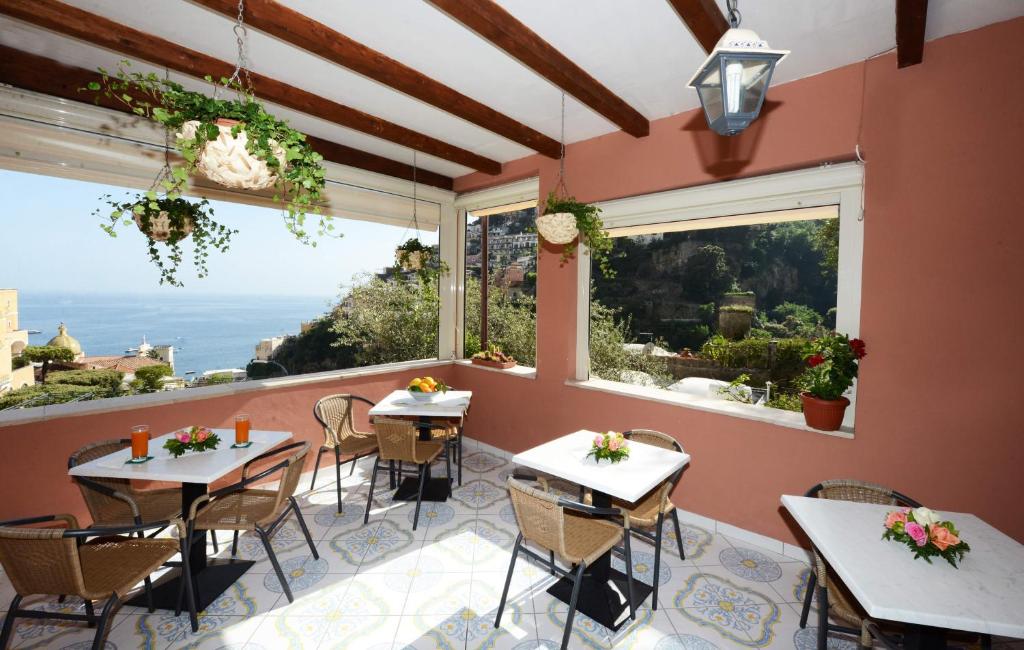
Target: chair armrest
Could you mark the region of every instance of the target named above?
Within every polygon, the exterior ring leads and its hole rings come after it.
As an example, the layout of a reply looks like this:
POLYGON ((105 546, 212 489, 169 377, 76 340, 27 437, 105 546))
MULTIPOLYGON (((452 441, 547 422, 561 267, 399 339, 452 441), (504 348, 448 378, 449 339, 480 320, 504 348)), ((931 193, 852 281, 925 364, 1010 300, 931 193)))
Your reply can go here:
POLYGON ((560 507, 581 512, 601 518, 622 517, 622 527, 629 531, 629 512, 617 506, 613 506, 609 508, 600 508, 562 497, 557 501, 560 507))
POLYGON ((7 527, 21 526, 54 521, 62 521, 70 529, 77 529, 79 525, 76 518, 70 514, 52 514, 54 515, 39 516, 35 517, 4 521, 0 522, 0 526, 7 527))
POLYGON ((359 396, 355 395, 351 395, 351 399, 361 402, 368 405, 372 407, 376 405, 376 403, 366 398, 359 396))
MULTIPOLYGON (((227 495, 245 490, 249 485, 275 473, 282 470, 288 466, 288 461, 283 461, 265 470, 254 476, 250 477, 245 476, 245 470, 243 470, 243 480, 215 491, 201 496, 194 500, 189 510, 187 521, 191 522, 195 519, 200 507, 213 499, 222 497, 227 495)), ((306 443, 296 443, 300 445, 306 443)))
POLYGON ((161 529, 170 526, 177 527, 179 539, 184 538, 185 532, 185 526, 181 519, 172 519, 138 525, 122 527, 96 527, 85 529, 66 530, 62 536, 66 538, 83 538, 116 535, 129 535, 133 533, 144 532, 150 530, 161 529))
POLYGON ((305 442, 298 442, 275 448, 261 454, 245 463, 242 468, 242 473, 243 481, 246 480, 249 467, 253 464, 279 454, 302 446, 305 442))
POLYGON ((98 492, 106 496, 125 502, 130 509, 136 524, 141 524, 141 513, 135 500, 128 495, 84 477, 74 477, 75 481, 91 490, 98 492))

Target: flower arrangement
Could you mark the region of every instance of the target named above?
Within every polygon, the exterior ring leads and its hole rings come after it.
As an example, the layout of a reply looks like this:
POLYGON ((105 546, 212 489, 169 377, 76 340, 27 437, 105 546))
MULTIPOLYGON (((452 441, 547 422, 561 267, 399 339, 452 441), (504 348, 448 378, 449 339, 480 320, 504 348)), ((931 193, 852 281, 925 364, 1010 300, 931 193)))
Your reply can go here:
POLYGON ((587 455, 588 458, 592 456, 598 461, 605 459, 610 460, 613 464, 628 459, 630 452, 628 442, 621 433, 610 431, 604 434, 599 434, 594 437, 591 448, 587 455))
POLYGON ((922 558, 931 563, 931 557, 940 556, 956 568, 957 564, 970 549, 969 545, 960 538, 958 531, 952 522, 942 520, 938 514, 926 507, 906 508, 887 513, 884 525, 883 539, 899 541, 909 547, 914 553, 914 559, 922 558))
POLYGON ((220 442, 219 438, 210 428, 202 426, 192 426, 192 427, 180 430, 174 433, 172 438, 165 442, 164 447, 176 458, 190 450, 199 452, 216 449, 220 442))

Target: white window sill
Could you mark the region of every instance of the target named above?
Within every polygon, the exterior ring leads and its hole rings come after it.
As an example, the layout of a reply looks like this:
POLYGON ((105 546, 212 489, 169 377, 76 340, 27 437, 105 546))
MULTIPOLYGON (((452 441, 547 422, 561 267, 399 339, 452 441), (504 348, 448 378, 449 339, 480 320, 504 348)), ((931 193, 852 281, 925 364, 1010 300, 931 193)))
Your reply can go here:
POLYGON ((253 391, 289 388, 310 384, 335 381, 426 368, 451 365, 452 361, 429 359, 299 375, 292 375, 269 379, 253 380, 208 386, 164 391, 154 393, 17 409, 0 412, 0 427, 8 426, 61 417, 66 417, 144 408, 160 405, 194 401, 253 391))
POLYGON ((467 367, 472 367, 476 369, 529 379, 536 379, 536 369, 531 367, 517 365, 511 368, 505 369, 496 368, 475 364, 468 359, 455 360, 455 364, 467 367))
POLYGON ((585 381, 569 380, 565 382, 568 386, 689 408, 762 422, 841 438, 854 439, 853 428, 844 427, 838 431, 829 432, 817 430, 807 426, 801 413, 685 394, 657 388, 639 386, 599 379, 591 379, 585 381))

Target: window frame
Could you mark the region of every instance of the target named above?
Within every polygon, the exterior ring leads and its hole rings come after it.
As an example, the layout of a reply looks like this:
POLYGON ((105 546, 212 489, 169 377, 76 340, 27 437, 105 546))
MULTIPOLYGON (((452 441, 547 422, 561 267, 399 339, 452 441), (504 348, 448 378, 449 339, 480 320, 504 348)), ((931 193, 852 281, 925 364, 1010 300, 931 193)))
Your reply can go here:
MULTIPOLYGON (((860 163, 824 164, 819 167, 611 200, 598 203, 605 228, 610 229, 726 217, 764 212, 834 205, 839 207, 840 237, 837 282, 836 329, 853 337, 859 336, 863 261, 863 198, 864 170, 860 163)), ((598 381, 605 390, 610 383, 624 388, 620 392, 643 392, 646 399, 648 391, 631 391, 628 384, 590 378, 590 306, 591 258, 584 246, 577 263, 575 374, 570 383, 595 388, 598 381)), ((849 395, 850 402, 840 435, 852 437, 855 421, 857 386, 856 379, 849 395)), ((787 426, 793 426, 791 417, 769 418, 787 426)), ((731 404, 719 412, 737 415, 736 405, 731 404)), ((698 408, 718 411, 704 400, 698 408)), ((686 399, 681 397, 670 401, 687 407, 686 399)))

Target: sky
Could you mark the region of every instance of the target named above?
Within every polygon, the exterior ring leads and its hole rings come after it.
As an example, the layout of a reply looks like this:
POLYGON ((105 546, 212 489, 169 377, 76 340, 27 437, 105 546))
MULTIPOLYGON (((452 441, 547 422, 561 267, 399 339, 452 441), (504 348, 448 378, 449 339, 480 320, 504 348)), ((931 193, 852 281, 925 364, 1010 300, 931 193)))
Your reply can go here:
MULTIPOLYGON (((321 237, 316 248, 299 243, 286 229, 279 210, 211 200, 216 221, 239 231, 232 239, 228 253, 210 252, 208 277, 198 280, 191 263, 189 240, 184 245, 186 256, 178 276, 185 286, 180 288, 159 285, 159 273, 149 259, 143 234, 133 227, 119 225, 117 238, 111 238, 100 227, 109 211, 99 197, 109 193, 117 200, 125 196, 125 188, 47 176, 0 170, 0 271, 0 287, 39 292, 60 290, 82 293, 164 293, 182 295, 264 295, 334 297, 360 272, 377 272, 393 263, 395 247, 415 234, 413 229, 335 218, 335 231, 345 234, 343 238, 321 237), (92 214, 99 207, 102 215, 92 214)), ((423 243, 437 243, 437 231, 418 233, 423 243)))

